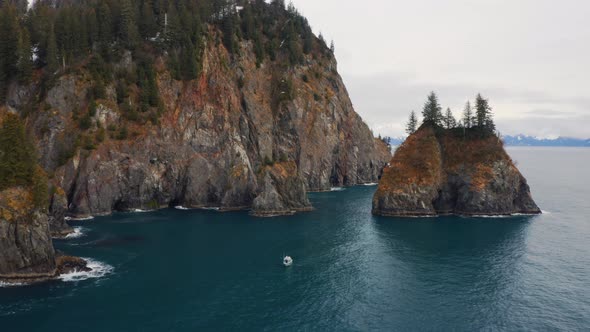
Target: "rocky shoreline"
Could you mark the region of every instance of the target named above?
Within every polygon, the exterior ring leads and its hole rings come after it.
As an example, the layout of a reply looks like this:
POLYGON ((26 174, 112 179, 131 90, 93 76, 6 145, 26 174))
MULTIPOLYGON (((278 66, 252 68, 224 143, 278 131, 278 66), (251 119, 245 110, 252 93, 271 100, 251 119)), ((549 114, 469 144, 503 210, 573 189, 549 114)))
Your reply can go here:
POLYGON ((46 282, 49 281, 56 280, 61 276, 77 272, 90 272, 93 270, 88 267, 88 263, 83 259, 77 257, 60 255, 56 257, 56 268, 52 271, 44 273, 29 273, 21 274, 23 273, 0 274, 0 282, 9 285, 28 285, 46 282))
MULTIPOLYGON (((74 271, 90 271, 85 260, 75 257, 67 256, 60 252, 56 252, 53 246, 52 237, 58 235, 66 236, 72 232, 65 231, 61 233, 57 230, 52 230, 50 222, 51 218, 44 210, 30 208, 34 206, 31 191, 23 187, 15 187, 0 192, 0 282, 12 284, 26 284, 37 283, 56 279, 61 275, 70 273, 74 271)), ((52 220, 60 225, 60 229, 74 229, 68 226, 61 214, 61 220, 52 220)))

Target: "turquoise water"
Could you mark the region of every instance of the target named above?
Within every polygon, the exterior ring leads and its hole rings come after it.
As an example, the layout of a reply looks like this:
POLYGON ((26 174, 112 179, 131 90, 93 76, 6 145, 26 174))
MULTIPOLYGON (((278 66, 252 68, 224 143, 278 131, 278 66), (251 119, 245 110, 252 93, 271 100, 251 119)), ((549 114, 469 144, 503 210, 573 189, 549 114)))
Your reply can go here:
POLYGON ((149 213, 122 214, 73 223, 84 233, 80 238, 56 242, 57 247, 69 253, 94 259, 103 268, 104 276, 77 281, 59 281, 33 286, 0 288, 0 326, 2 331, 80 331, 313 330, 359 331, 374 330, 590 330, 590 177, 585 167, 590 164, 590 149, 517 148, 508 150, 530 182, 535 198, 546 214, 537 217, 479 218, 386 219, 370 216, 371 200, 375 187, 357 187, 338 192, 310 194, 316 211, 295 216, 266 219, 251 218, 246 212, 182 211, 172 209, 149 213), (294 265, 287 269, 280 264, 285 253, 294 257, 294 265))

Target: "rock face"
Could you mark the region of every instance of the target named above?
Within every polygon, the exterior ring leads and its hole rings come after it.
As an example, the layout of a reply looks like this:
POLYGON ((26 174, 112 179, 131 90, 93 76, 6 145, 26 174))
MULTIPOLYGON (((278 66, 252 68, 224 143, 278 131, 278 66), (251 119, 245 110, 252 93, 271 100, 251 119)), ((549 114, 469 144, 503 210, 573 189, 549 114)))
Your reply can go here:
POLYGON ((494 135, 481 138, 465 138, 462 131, 446 130, 436 130, 431 127, 424 126, 408 138, 396 152, 389 166, 385 169, 377 191, 373 199, 373 214, 385 216, 428 216, 446 214, 469 215, 506 215, 518 213, 537 214, 541 212, 533 200, 526 180, 518 170, 504 149, 501 140, 494 135))
MULTIPOLYGON (((157 64, 157 87, 161 102, 162 114, 156 124, 127 122, 123 118, 124 111, 117 105, 114 82, 106 87, 106 98, 97 101, 96 111, 91 120, 91 127, 79 137, 96 137, 100 131, 107 131, 106 138, 89 149, 83 145, 69 156, 63 146, 74 145, 72 132, 78 130, 73 114, 89 103, 85 98, 93 84, 84 72, 59 77, 44 99, 45 110, 33 114, 29 125, 36 134, 41 162, 47 171, 53 174, 55 184, 64 189, 68 204, 68 213, 75 216, 108 214, 115 210, 148 209, 178 205, 190 207, 217 207, 224 210, 253 208, 255 216, 309 210, 311 206, 305 195, 307 191, 322 191, 334 186, 346 186, 377 181, 391 154, 383 142, 375 139, 367 126, 354 110, 344 85, 336 70, 336 61, 331 55, 320 57, 306 56, 304 64, 286 68, 268 60, 258 68, 252 43, 244 41, 240 43, 239 55, 230 56, 222 45, 214 42, 208 42, 203 53, 203 69, 197 80, 183 82, 172 79, 161 58, 157 64), (109 128, 123 128, 128 136, 115 138, 120 133, 109 128)), ((61 222, 61 197, 56 197, 52 206, 52 231, 58 234, 68 230, 61 222)), ((133 61, 126 67, 134 71, 133 61)), ((13 104, 21 100, 13 97, 13 104)))
POLYGON ((39 211, 31 211, 29 207, 33 205, 31 193, 23 188, 13 188, 0 192, 0 281, 23 282, 43 280, 53 278, 56 274, 55 252, 52 243, 47 216, 39 211))
POLYGON ((64 192, 61 188, 57 188, 53 194, 50 199, 49 214, 49 221, 50 229, 52 237, 57 238, 64 238, 71 233, 75 230, 67 224, 65 218, 67 211, 67 199, 64 192))
POLYGON ((311 210, 311 205, 307 197, 305 189, 306 183, 297 175, 297 165, 293 162, 277 163, 276 165, 264 167, 259 177, 260 189, 260 193, 253 202, 253 215, 260 216, 268 216, 289 214, 299 211, 307 211, 311 210))

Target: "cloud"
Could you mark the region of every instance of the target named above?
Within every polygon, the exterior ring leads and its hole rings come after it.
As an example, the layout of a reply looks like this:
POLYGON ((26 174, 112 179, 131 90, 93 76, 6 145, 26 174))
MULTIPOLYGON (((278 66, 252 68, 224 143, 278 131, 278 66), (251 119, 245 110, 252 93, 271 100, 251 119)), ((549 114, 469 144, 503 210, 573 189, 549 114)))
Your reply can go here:
POLYGON ((499 131, 508 134, 518 134, 523 133, 537 136, 560 135, 586 138, 590 136, 590 129, 587 125, 590 114, 585 107, 590 104, 585 98, 555 96, 538 91, 479 86, 478 84, 429 84, 416 81, 414 77, 406 73, 384 73, 375 75, 346 75, 344 79, 356 109, 377 134, 392 136, 400 136, 404 134, 404 127, 411 110, 415 110, 419 115, 428 92, 435 91, 438 95, 443 108, 450 107, 458 119, 461 115, 466 100, 473 100, 476 94, 480 92, 491 101, 499 131))
POLYGON ((307 16, 315 31, 322 31, 327 38, 335 40, 340 72, 344 78, 356 109, 377 133, 401 136, 408 114, 413 109, 420 112, 427 94, 432 90, 438 92, 442 105, 451 107, 457 117, 466 100, 479 92, 490 99, 501 131, 530 134, 547 131, 573 136, 590 137, 590 129, 585 129, 590 108, 590 43, 581 42, 590 40, 590 25, 586 22, 590 14, 590 2, 569 0, 557 3, 550 0, 444 0, 367 0, 362 2, 333 0, 294 0, 295 5, 307 16))

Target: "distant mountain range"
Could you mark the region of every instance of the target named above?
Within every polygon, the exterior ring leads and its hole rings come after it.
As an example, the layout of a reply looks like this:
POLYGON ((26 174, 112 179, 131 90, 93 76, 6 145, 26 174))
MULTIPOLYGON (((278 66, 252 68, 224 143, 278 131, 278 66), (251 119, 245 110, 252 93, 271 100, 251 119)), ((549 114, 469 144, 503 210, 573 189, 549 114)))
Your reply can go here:
MULTIPOLYGON (((560 137, 553 139, 533 137, 521 134, 513 136, 507 135, 502 137, 506 146, 536 146, 540 147, 544 146, 549 147, 590 147, 590 139, 582 139, 566 137, 560 137)), ((384 139, 392 146, 399 146, 406 139, 403 137, 388 137, 384 139)))
POLYGON ((590 139, 582 139, 566 137, 560 137, 552 139, 544 138, 540 138, 520 134, 522 135, 510 136, 502 136, 506 146, 544 146, 567 147, 590 147, 590 139))

